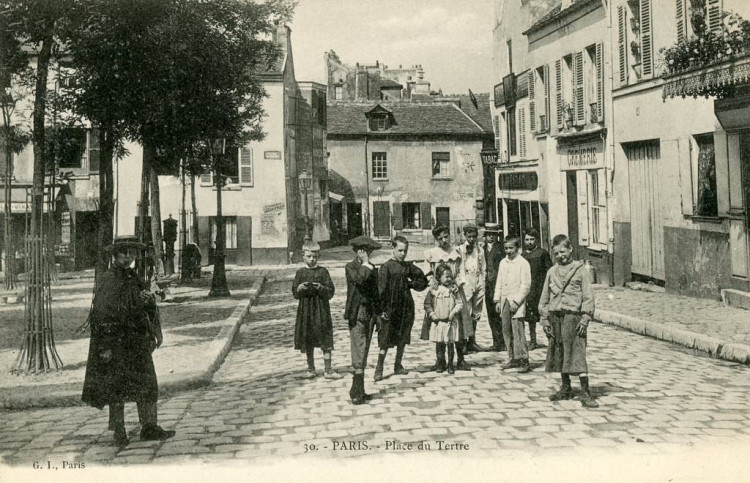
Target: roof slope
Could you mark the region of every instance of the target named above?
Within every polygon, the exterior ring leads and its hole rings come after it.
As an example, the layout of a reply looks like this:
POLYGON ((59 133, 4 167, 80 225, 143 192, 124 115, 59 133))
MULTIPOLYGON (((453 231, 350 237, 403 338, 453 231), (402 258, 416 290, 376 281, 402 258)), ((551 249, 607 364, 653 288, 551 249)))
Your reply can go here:
POLYGON ((482 129, 457 107, 451 103, 415 103, 393 102, 367 103, 345 102, 334 102, 328 104, 327 131, 329 135, 354 135, 361 134, 404 135, 482 135, 487 133, 482 129), (368 125, 365 114, 378 104, 391 111, 394 122, 388 130, 372 132, 368 131, 368 125))

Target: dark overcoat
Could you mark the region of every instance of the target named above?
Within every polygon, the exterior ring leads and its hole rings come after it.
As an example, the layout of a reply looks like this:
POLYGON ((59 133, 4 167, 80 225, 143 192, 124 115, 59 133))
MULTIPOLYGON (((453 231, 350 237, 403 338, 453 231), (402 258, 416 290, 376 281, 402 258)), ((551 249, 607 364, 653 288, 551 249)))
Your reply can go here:
POLYGON ((379 328, 378 341, 380 348, 388 348, 396 346, 409 344, 411 340, 411 331, 415 318, 415 304, 410 290, 421 291, 428 287, 429 282, 422 270, 417 267, 411 262, 401 262, 391 259, 381 266, 378 273, 378 286, 384 317, 379 328))
POLYGON ((547 273, 553 265, 549 253, 545 250, 538 246, 533 250, 524 253, 523 256, 529 262, 531 275, 531 285, 529 294, 526 299, 526 318, 536 322, 539 318, 538 307, 547 273))
POLYGON ((380 315, 381 311, 379 294, 378 289, 377 270, 362 264, 358 257, 345 266, 345 273, 347 284, 347 296, 344 314, 344 319, 348 321, 351 328, 355 325, 360 308, 367 308, 369 314, 374 315, 380 315))
POLYGON ((327 269, 320 266, 312 268, 304 267, 297 270, 292 287, 293 297, 299 301, 295 327, 294 348, 305 353, 317 347, 325 351, 333 350, 333 333, 332 320, 329 301, 334 296, 335 288, 327 269), (299 285, 304 282, 321 284, 316 288, 309 286, 305 289, 300 289, 299 285))
POLYGON ((158 315, 154 299, 144 304, 138 293, 144 288, 135 270, 115 266, 106 271, 95 293, 90 318, 91 337, 82 396, 83 402, 100 409, 109 403, 139 402, 156 402, 158 395, 158 386, 152 355, 155 345, 155 334, 158 315), (102 354, 109 349, 113 355, 107 362, 102 358, 102 354))

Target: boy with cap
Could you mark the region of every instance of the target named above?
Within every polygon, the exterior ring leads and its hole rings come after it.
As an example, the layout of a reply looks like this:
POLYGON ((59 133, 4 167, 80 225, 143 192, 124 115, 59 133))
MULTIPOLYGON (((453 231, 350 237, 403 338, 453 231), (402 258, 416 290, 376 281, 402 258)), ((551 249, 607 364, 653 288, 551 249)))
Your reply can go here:
POLYGON ((545 347, 544 345, 537 342, 536 333, 536 325, 540 318, 538 310, 538 306, 545 278, 548 271, 552 266, 552 262, 549 253, 539 245, 540 241, 539 231, 532 227, 526 230, 524 237, 524 248, 523 257, 529 262, 531 273, 531 287, 530 292, 527 298, 526 316, 526 320, 529 326, 529 333, 530 337, 529 350, 545 347))
POLYGON ((348 321, 350 333, 352 366, 354 370, 352 386, 350 390, 350 397, 353 404, 362 404, 370 397, 365 393, 364 378, 364 372, 372 337, 381 309, 377 281, 377 269, 370 259, 373 252, 382 246, 367 236, 360 236, 348 241, 356 255, 354 259, 345 266, 345 273, 347 284, 347 296, 344 315, 344 319, 348 321))
POLYGON ((457 248, 462 260, 457 276, 457 284, 462 287, 466 298, 467 308, 471 318, 473 330, 473 334, 469 337, 466 352, 478 352, 484 350, 476 342, 476 330, 478 321, 481 317, 485 294, 485 260, 483 251, 477 248, 478 230, 474 224, 464 226, 463 231, 465 242, 457 248))

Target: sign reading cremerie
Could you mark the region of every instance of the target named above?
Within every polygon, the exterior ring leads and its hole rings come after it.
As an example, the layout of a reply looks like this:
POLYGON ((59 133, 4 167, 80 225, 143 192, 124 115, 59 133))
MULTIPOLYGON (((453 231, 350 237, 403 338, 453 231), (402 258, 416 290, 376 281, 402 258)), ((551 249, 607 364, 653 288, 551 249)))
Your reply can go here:
POLYGON ((561 170, 570 170, 595 169, 604 168, 604 164, 603 147, 601 143, 592 143, 586 144, 571 145, 563 147, 559 150, 560 158, 561 170))

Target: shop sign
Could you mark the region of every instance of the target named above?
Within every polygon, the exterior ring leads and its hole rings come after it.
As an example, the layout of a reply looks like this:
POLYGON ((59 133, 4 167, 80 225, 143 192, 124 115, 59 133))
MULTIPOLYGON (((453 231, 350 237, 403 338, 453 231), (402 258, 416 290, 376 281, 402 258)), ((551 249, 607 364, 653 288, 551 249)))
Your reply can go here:
POLYGON ((603 147, 602 143, 590 143, 586 144, 578 144, 561 146, 561 170, 572 170, 595 169, 604 168, 604 164, 603 147))
POLYGON ((273 159, 278 160, 282 159, 281 152, 282 151, 264 151, 264 159, 273 159))
POLYGON ((538 185, 538 175, 534 172, 523 172, 521 173, 501 173, 499 176, 499 186, 501 191, 508 191, 512 190, 519 191, 531 191, 537 189, 538 185))

